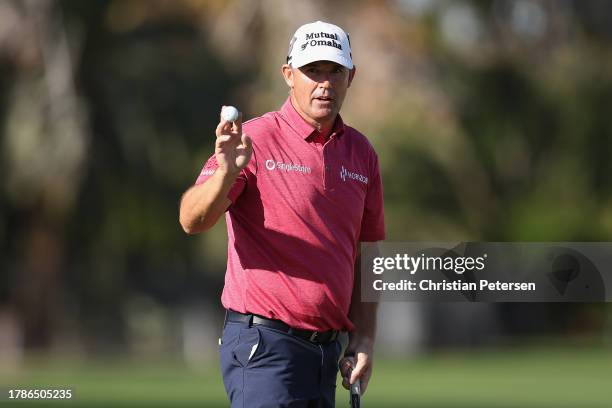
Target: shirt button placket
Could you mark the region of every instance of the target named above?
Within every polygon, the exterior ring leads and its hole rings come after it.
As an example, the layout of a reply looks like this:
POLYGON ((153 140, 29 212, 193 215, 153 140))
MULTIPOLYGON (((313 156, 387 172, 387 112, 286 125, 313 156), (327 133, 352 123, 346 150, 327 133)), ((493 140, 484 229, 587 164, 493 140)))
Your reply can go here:
POLYGON ((327 146, 323 146, 323 176, 324 190, 329 191, 327 190, 332 190, 330 183, 331 178, 329 173, 331 168, 331 167, 327 158, 327 146))

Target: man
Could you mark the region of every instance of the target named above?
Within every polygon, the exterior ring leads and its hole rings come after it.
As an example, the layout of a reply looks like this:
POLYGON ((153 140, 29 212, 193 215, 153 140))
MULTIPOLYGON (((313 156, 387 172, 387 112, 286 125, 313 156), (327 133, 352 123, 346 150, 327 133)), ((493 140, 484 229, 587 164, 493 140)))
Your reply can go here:
POLYGON ((377 156, 367 139, 354 129, 344 124, 339 113, 347 91, 355 76, 349 39, 342 29, 334 25, 318 21, 299 27, 291 41, 286 64, 282 65, 282 75, 290 90, 290 96, 280 110, 246 122, 242 131, 241 118, 232 123, 221 120, 216 130, 215 154, 208 160, 196 182, 183 196, 180 208, 180 224, 189 235, 207 230, 225 213, 228 231, 228 262, 222 301, 227 313, 220 348, 220 358, 225 388, 233 407, 333 407, 337 372, 341 349, 338 339, 339 331, 350 331, 345 357, 340 361, 344 387, 359 380, 364 393, 371 375, 377 304, 360 302, 359 242, 384 240, 383 198, 377 156))

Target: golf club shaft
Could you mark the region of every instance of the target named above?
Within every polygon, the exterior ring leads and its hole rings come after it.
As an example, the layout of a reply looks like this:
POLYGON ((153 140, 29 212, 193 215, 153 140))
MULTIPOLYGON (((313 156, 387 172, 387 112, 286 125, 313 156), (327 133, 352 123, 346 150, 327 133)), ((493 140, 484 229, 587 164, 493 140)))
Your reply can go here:
POLYGON ((350 400, 351 408, 360 408, 360 396, 361 392, 360 385, 360 380, 357 380, 356 382, 350 385, 350 400))

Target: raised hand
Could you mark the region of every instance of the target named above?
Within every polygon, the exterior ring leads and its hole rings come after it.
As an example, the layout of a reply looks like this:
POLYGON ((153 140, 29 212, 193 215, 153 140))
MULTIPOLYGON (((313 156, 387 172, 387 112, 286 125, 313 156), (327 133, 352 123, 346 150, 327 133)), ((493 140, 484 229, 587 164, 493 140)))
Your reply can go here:
POLYGON ((249 136, 242 133, 242 113, 240 113, 238 119, 233 122, 225 120, 220 114, 220 121, 216 129, 215 155, 217 160, 218 170, 230 174, 236 174, 246 167, 252 155, 252 142, 249 136))

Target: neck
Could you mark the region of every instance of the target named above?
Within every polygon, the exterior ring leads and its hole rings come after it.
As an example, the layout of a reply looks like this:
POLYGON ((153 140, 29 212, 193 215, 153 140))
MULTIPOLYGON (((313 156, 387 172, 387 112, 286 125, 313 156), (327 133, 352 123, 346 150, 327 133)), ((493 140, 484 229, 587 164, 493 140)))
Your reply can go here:
POLYGON ((294 108, 299 115, 308 123, 315 128, 318 133, 327 139, 331 133, 335 120, 335 116, 332 120, 317 121, 309 117, 300 109, 298 104, 294 97, 293 93, 291 93, 291 102, 294 108))
POLYGON ((326 125, 322 125, 317 122, 317 123, 312 125, 315 127, 317 133, 324 137, 326 139, 328 138, 331 133, 333 126, 333 122, 326 125))

